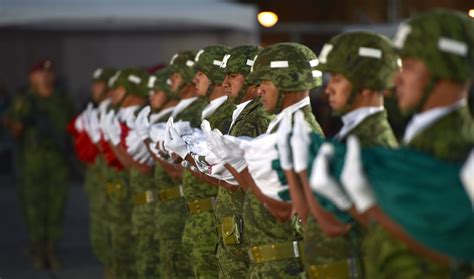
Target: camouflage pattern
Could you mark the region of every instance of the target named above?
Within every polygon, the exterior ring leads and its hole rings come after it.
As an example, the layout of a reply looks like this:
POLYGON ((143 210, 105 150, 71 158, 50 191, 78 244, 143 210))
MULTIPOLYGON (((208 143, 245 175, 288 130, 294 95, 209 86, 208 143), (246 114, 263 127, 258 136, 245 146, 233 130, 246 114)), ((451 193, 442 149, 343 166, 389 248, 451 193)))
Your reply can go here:
POLYGON ((54 243, 61 237, 65 203, 67 198, 69 182, 69 169, 67 157, 68 151, 68 137, 66 133, 67 124, 71 120, 74 109, 71 103, 63 92, 55 91, 48 97, 41 97, 31 90, 14 98, 11 104, 4 116, 9 122, 21 124, 23 128, 19 136, 18 165, 20 173, 19 177, 18 190, 29 238, 33 245, 38 245, 38 252, 42 253, 46 242, 54 243))
MULTIPOLYGON (((155 236, 156 232, 155 219, 155 205, 152 203, 138 205, 134 204, 131 217, 132 227, 132 233, 135 240, 136 238, 135 262, 138 278, 160 278, 159 270, 155 267, 160 264, 160 258, 159 243, 155 236)), ((138 194, 144 193, 146 191, 155 191, 154 177, 153 173, 142 173, 134 168, 129 171, 129 178, 132 197, 138 194)))
POLYGON ((224 56, 229 50, 229 48, 222 46, 209 46, 197 52, 195 60, 194 68, 196 72, 202 72, 208 77, 212 84, 222 84, 225 76, 224 71, 221 67, 224 56))
MULTIPOLYGON (((214 211, 208 211, 190 215, 187 219, 183 233, 183 245, 191 251, 191 258, 195 277, 200 278, 215 278, 218 276, 219 268, 215 253, 216 245, 218 241, 215 216, 214 211)), ((204 182, 192 175, 188 170, 183 171, 183 188, 185 199, 188 202, 199 199, 215 197, 217 194, 217 187, 204 182)), ((216 109, 211 115, 206 118, 209 122, 212 129, 219 129, 223 134, 227 133, 231 122, 231 116, 235 106, 230 100, 226 100, 223 104, 216 109)))
POLYGON ((297 43, 277 43, 262 50, 258 55, 255 61, 251 72, 248 77, 249 82, 256 83, 260 81, 267 80, 272 81, 279 90, 285 92, 292 92, 309 90, 322 85, 322 74, 315 67, 318 63, 318 59, 312 50, 305 46, 297 43), (276 66, 272 67, 272 62, 283 62, 281 66, 276 66))
MULTIPOLYGON (((374 225, 364 244, 369 264, 367 271, 368 278, 393 278, 393 274, 400 275, 400 278, 448 278, 448 269, 409 250, 406 245, 385 231, 377 225, 374 225)), ((423 152, 434 155, 436 158, 454 162, 463 162, 466 158, 474 145, 474 123, 467 107, 468 106, 464 106, 443 117, 429 127, 422 131, 408 144, 408 147, 423 152)))
POLYGON ((111 77, 115 75, 116 71, 115 69, 109 68, 97 68, 94 72, 92 77, 93 81, 97 81, 108 82, 111 77))
POLYGON ((195 52, 193 51, 183 51, 174 55, 169 63, 172 74, 175 73, 179 73, 182 77, 184 83, 191 83, 195 75, 195 71, 193 67, 194 66, 195 52))
POLYGON ((250 72, 252 66, 257 55, 263 48, 257 46, 247 45, 241 45, 243 46, 238 46, 231 49, 227 52, 223 61, 225 61, 221 66, 224 70, 224 75, 235 74, 241 74, 246 77, 250 72))
POLYGON ((113 76, 109 85, 110 88, 115 89, 122 86, 126 89, 127 94, 135 95, 142 98, 147 98, 149 90, 147 84, 149 79, 149 75, 146 71, 142 69, 133 68, 130 68, 117 72, 115 76, 113 76))
MULTIPOLYGON (((361 247, 363 241, 370 241, 370 237, 365 238, 366 231, 362 229, 360 225, 355 224, 349 233, 343 236, 329 238, 325 236, 312 216, 310 216, 304 230, 305 253, 303 258, 305 267, 308 271, 311 265, 315 266, 323 264, 327 264, 339 261, 346 260, 351 257, 360 259, 357 268, 357 278, 363 278, 362 260, 365 254, 361 247)), ((390 126, 387 119, 387 113, 383 111, 369 116, 350 131, 347 136, 340 140, 345 141, 349 135, 356 135, 363 147, 373 147, 378 146, 394 148, 398 146, 396 139, 390 126)), ((371 264, 369 259, 368 265, 371 264)))
MULTIPOLYGON (((243 207, 243 216, 245 232, 244 235, 244 241, 250 246, 256 246, 293 241, 302 239, 301 234, 296 231, 292 222, 288 221, 284 223, 278 222, 275 218, 256 197, 250 188, 247 191, 243 207)), ((300 258, 265 262, 251 265, 249 270, 250 278, 301 278, 300 275, 303 271, 303 266, 300 258)), ((306 106, 299 110, 303 111, 305 119, 313 131, 322 135, 322 130, 312 114, 310 106, 306 106)))
POLYGON ((393 75, 399 68, 400 61, 388 38, 381 35, 370 32, 351 32, 338 35, 332 38, 323 48, 319 57, 319 64, 316 68, 321 71, 341 74, 347 78, 351 83, 353 87, 353 92, 359 92, 364 89, 369 89, 378 91, 389 88, 393 86, 393 75), (372 53, 363 54, 364 49, 368 51, 379 52, 371 54, 372 53))
MULTIPOLYGON (((217 256, 220 268, 219 278, 246 278, 250 262, 248 255, 246 242, 242 240, 241 244, 227 246, 223 243, 223 239, 219 239, 217 250, 217 256)), ((259 99, 254 99, 244 108, 237 118, 228 134, 236 137, 245 136, 254 138, 264 133, 272 119, 268 113, 266 113, 259 99)), ((217 223, 217 229, 220 229, 220 220, 225 217, 233 216, 238 218, 242 217, 243 204, 245 197, 245 192, 240 186, 233 192, 230 191, 223 187, 219 187, 215 205, 215 212, 217 223)))
POLYGON ((202 113, 202 111, 209 103, 208 104, 208 99, 205 97, 198 97, 198 99, 193 102, 190 106, 181 112, 175 117, 175 121, 189 121, 191 126, 195 128, 200 127, 201 123, 202 122, 200 117, 202 113))
POLYGON ((474 21, 463 12, 443 9, 437 9, 420 13, 400 25, 397 34, 394 38, 394 46, 398 49, 402 58, 417 58, 422 60, 430 71, 431 76, 433 80, 445 79, 457 81, 462 83, 473 78, 474 74, 474 52, 472 48, 474 45, 474 21), (445 50, 440 49, 441 38, 457 41, 457 43, 465 44, 466 49, 465 53, 456 54, 445 50))
POLYGON ((166 67, 166 68, 159 70, 149 77, 149 79, 147 83, 148 88, 151 90, 160 90, 164 92, 169 100, 179 99, 176 93, 172 92, 168 82, 172 72, 170 67, 166 67))

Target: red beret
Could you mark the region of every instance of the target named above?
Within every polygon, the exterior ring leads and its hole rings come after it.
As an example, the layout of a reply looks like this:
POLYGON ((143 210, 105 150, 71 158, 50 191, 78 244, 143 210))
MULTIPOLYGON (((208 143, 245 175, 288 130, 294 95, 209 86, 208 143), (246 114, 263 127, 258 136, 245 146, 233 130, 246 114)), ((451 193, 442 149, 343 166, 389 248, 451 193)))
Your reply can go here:
POLYGON ((37 71, 47 70, 51 70, 53 68, 53 64, 51 60, 49 59, 45 59, 41 60, 32 65, 30 69, 30 74, 37 71))

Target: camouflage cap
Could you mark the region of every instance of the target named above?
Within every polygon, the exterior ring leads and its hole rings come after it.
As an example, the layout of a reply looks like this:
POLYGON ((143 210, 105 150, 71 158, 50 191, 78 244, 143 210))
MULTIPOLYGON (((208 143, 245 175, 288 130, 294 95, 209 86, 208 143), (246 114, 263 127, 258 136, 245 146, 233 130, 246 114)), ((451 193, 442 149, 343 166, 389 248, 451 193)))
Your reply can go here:
POLYGON ((109 68, 97 68, 93 73, 92 77, 93 81, 101 81, 108 82, 109 79, 117 72, 115 69, 109 68))
POLYGON ((319 56, 319 64, 316 68, 322 71, 336 73, 344 75, 351 83, 355 91, 359 91, 363 89, 381 90, 389 88, 393 86, 393 75, 397 69, 399 69, 400 60, 391 44, 389 39, 381 35, 370 32, 349 32, 335 36, 327 43, 323 47, 319 56))
POLYGON ((442 9, 437 9, 421 13, 401 24, 394 38, 393 43, 402 58, 414 58, 421 59, 430 71, 434 80, 439 79, 447 79, 464 82, 473 78, 474 74, 474 20, 470 18, 465 14, 457 11, 442 9))
POLYGON ((231 49, 228 52, 224 57, 221 66, 224 70, 224 75, 231 74, 241 74, 247 76, 250 72, 252 66, 257 55, 263 48, 258 46, 246 45, 241 45, 243 46, 238 46, 231 49))
POLYGON ((171 74, 175 73, 179 73, 182 77, 185 83, 191 83, 194 77, 195 73, 194 68, 193 69, 194 64, 195 52, 193 51, 181 51, 173 56, 170 62, 169 68, 171 69, 171 74))
POLYGON ((171 69, 170 67, 166 67, 157 71, 152 75, 150 75, 150 76, 147 83, 148 88, 155 91, 160 90, 164 92, 168 98, 169 99, 176 99, 177 95, 172 92, 170 86, 169 78, 172 73, 171 69))
POLYGON ((196 72, 200 71, 206 75, 213 84, 221 84, 224 80, 225 75, 224 70, 221 66, 225 55, 229 50, 229 48, 224 46, 219 46, 215 45, 213 46, 209 46, 199 51, 198 52, 195 57, 195 63, 194 68, 196 72))
POLYGON ((284 92, 291 92, 309 90, 322 84, 322 73, 315 68, 319 62, 314 52, 307 47, 297 43, 277 43, 264 49, 258 54, 250 73, 247 78, 255 84, 264 80, 269 80, 273 82, 278 89, 284 92))
POLYGON ((147 84, 149 79, 149 74, 145 70, 136 68, 128 68, 118 72, 109 80, 109 87, 114 89, 120 86, 123 86, 128 94, 134 95, 139 97, 146 98, 148 95, 149 88, 148 90, 147 84))

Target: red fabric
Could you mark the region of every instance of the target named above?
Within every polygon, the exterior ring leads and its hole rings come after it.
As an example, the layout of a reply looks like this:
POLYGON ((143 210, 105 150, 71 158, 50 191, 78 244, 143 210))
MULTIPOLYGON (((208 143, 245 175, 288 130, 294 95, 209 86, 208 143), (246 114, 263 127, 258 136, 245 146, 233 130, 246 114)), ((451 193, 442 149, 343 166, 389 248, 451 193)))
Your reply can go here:
MULTIPOLYGON (((114 167, 116 170, 120 171, 124 169, 123 165, 121 163, 107 142, 102 138, 100 142, 106 162, 110 167, 114 167)), ((120 145, 124 146, 126 148, 125 140, 130 130, 126 125, 125 123, 120 123, 121 131, 120 145)))
POLYGON ((67 131, 70 133, 73 138, 74 149, 77 157, 79 160, 87 164, 91 164, 95 162, 96 156, 98 155, 99 151, 96 145, 92 141, 86 131, 78 131, 75 127, 75 122, 79 116, 74 117, 67 127, 67 131))
POLYGON ((76 130, 75 126, 75 122, 77 118, 78 118, 80 114, 76 116, 68 123, 67 128, 68 133, 74 138, 78 136, 77 135, 80 133, 76 130))
POLYGON ((30 70, 30 74, 35 72, 37 71, 48 70, 52 70, 53 66, 53 64, 51 60, 49 59, 43 59, 39 61, 38 61, 31 66, 30 70))

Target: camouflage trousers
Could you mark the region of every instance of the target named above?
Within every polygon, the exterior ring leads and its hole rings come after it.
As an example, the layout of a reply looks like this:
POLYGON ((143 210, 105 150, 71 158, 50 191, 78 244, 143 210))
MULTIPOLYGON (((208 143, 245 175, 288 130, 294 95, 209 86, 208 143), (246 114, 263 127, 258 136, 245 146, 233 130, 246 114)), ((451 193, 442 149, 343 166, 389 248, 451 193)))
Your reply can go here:
POLYGON ((234 245, 230 245, 226 246, 220 241, 217 248, 217 255, 219 267, 219 278, 246 278, 248 274, 249 266, 249 260, 247 252, 247 248, 245 244, 234 245))
POLYGON ((434 279, 449 278, 449 270, 426 258, 417 255, 407 248, 403 243, 396 239, 377 224, 372 224, 363 243, 363 249, 366 256, 366 263, 365 267, 367 279, 401 278, 406 279, 423 278, 434 279))
POLYGON ((187 215, 183 197, 174 200, 162 201, 155 203, 156 228, 154 236, 158 239, 159 245, 160 258, 159 273, 162 278, 176 279, 187 278, 193 278, 190 258, 189 255, 191 253, 183 248, 182 239, 183 230, 187 215))
POLYGON ((295 259, 289 259, 273 261, 255 264, 251 264, 249 271, 248 278, 254 279, 273 278, 300 278, 303 271, 303 267, 301 263, 300 259, 293 258, 295 259))
POLYGON ((109 180, 107 195, 107 203, 108 225, 110 236, 110 255, 111 265, 115 278, 136 278, 135 257, 135 240, 132 234, 131 216, 132 206, 132 200, 129 187, 126 182, 125 172, 117 174, 116 179, 109 180))
POLYGON ((68 174, 68 170, 63 157, 59 153, 37 148, 30 148, 24 151, 23 157, 21 163, 21 182, 19 186, 19 195, 30 240, 34 243, 46 241, 56 241, 61 238, 65 207, 69 187, 68 174))
MULTIPOLYGON (((303 236, 304 246, 303 263, 307 273, 308 273, 311 268, 320 265, 330 264, 336 262, 345 261, 351 257, 360 258, 360 246, 357 241, 357 239, 353 239, 348 235, 330 238, 324 235, 313 217, 309 215, 307 223, 304 227, 303 236)), ((349 278, 363 278, 362 273, 362 268, 359 261, 357 263, 357 270, 351 274, 349 278)), ((336 275, 331 278, 339 279, 336 275)), ((354 238, 358 238, 354 231, 354 238)), ((342 278, 346 279, 347 277, 342 278)))
POLYGON ((138 274, 138 278, 160 278, 160 269, 156 267, 160 266, 160 247, 158 238, 156 238, 155 213, 155 206, 152 202, 147 204, 137 205, 133 208, 132 215, 132 225, 133 229, 132 232, 133 236, 136 241, 135 262, 136 269, 138 274))
POLYGON ((216 229, 215 215, 213 211, 209 211, 191 215, 187 218, 185 227, 183 233, 183 244, 185 248, 191 251, 191 260, 195 278, 217 278, 219 273, 219 268, 216 253, 216 247, 218 240, 216 229))

